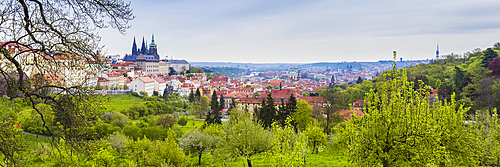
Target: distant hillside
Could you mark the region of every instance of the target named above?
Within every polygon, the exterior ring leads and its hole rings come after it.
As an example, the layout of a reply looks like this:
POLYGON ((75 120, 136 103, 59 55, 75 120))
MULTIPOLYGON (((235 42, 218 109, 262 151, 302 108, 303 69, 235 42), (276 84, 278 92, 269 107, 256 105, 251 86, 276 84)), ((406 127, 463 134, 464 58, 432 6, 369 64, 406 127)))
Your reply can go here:
MULTIPOLYGON (((265 71, 273 69, 279 70, 280 69, 286 69, 309 68, 317 68, 340 69, 344 69, 348 67, 348 66, 356 69, 376 66, 383 65, 389 65, 395 61, 390 60, 390 61, 366 62, 328 62, 306 63, 244 63, 222 62, 191 62, 191 65, 197 67, 229 67, 247 69, 247 68, 254 69, 261 69, 265 71)), ((429 63, 429 60, 415 60, 411 61, 397 61, 397 65, 399 68, 405 66, 413 65, 417 65, 423 63, 429 63)))

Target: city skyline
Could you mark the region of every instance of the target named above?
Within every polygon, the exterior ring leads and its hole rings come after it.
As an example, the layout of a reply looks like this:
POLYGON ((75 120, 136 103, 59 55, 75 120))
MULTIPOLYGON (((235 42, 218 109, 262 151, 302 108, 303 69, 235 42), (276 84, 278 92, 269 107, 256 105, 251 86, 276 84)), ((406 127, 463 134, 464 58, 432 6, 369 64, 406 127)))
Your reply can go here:
POLYGON ((292 63, 356 61, 374 61, 392 59, 392 50, 398 51, 398 59, 435 59, 436 46, 439 42, 440 56, 451 53, 460 54, 475 48, 485 49, 500 40, 496 37, 500 36, 500 24, 497 20, 500 11, 496 10, 500 6, 500 2, 492 1, 439 1, 398 2, 394 1, 379 2, 363 1, 352 2, 348 1, 247 1, 243 2, 221 1, 200 2, 196 1, 161 1, 149 0, 131 3, 136 19, 130 22, 131 27, 124 36, 112 29, 100 30, 102 38, 101 44, 106 46, 104 51, 108 54, 118 54, 122 56, 130 53, 134 36, 140 41, 143 36, 150 44, 152 33, 158 46, 158 54, 163 58, 185 59, 189 61, 204 62, 292 63))

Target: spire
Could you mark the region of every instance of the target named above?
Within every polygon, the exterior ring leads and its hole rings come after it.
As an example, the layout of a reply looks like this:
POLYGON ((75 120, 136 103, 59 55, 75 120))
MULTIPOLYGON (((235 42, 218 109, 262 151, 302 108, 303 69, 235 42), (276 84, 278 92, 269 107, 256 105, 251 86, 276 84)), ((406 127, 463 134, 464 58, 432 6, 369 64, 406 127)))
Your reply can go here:
POLYGON ((436 57, 436 61, 439 57, 439 43, 437 43, 436 57))
POLYGON ((144 37, 143 38, 142 44, 140 52, 145 55, 146 55, 146 49, 144 37))
POLYGON ((147 39, 145 44, 146 48, 146 55, 149 55, 149 48, 146 46, 148 46, 147 39))
POLYGON ((154 34, 152 34, 152 40, 150 46, 149 44, 150 48, 152 46, 156 46, 156 44, 154 38, 154 34))
POLYGON ((132 55, 137 55, 138 54, 137 47, 136 43, 135 36, 134 37, 132 49, 132 55))

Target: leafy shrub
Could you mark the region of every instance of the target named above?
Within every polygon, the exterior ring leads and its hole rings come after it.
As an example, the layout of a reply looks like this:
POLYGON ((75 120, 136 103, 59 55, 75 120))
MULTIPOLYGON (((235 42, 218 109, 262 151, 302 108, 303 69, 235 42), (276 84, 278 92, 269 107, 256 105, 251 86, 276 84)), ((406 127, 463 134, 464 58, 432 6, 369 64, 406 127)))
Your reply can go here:
POLYGON ((158 119, 156 124, 161 126, 166 129, 169 128, 171 128, 177 121, 177 120, 173 115, 167 114, 162 114, 164 115, 160 115, 160 117, 158 119))
POLYGON ((183 117, 179 119, 177 123, 182 126, 185 126, 187 123, 187 119, 184 117, 183 117))

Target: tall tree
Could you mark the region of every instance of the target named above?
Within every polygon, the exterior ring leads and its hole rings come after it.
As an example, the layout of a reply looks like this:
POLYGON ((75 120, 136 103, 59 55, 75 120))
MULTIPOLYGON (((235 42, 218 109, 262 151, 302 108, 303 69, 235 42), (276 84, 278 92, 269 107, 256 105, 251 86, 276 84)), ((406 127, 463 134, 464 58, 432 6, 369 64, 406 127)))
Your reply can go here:
POLYGON ((209 113, 206 117, 205 121, 206 125, 215 124, 222 124, 221 120, 222 116, 219 109, 219 104, 217 100, 217 96, 216 91, 213 91, 211 105, 212 110, 209 113))
POLYGON ((312 110, 307 101, 302 100, 298 102, 298 107, 297 107, 295 116, 294 120, 296 120, 297 126, 298 129, 302 131, 305 130, 308 125, 311 124, 314 119, 312 117, 312 110))
POLYGON ((190 90, 190 92, 188 96, 188 99, 190 103, 193 103, 195 100, 195 96, 192 90, 190 90))
POLYGON ((357 84, 361 84, 363 81, 361 77, 359 76, 356 82, 357 84))
POLYGON ((345 95, 340 88, 330 88, 320 91, 320 96, 326 99, 329 102, 323 107, 325 107, 326 123, 325 131, 328 135, 329 134, 331 130, 333 124, 343 121, 343 119, 338 119, 338 111, 346 108, 346 104, 347 100, 345 95))
POLYGON ((3 59, 1 64, 0 75, 4 78, 11 78, 11 83, 18 84, 12 88, 22 93, 24 98, 32 104, 32 108, 40 115, 43 125, 51 136, 65 135, 67 140, 86 140, 89 134, 81 131, 94 125, 96 116, 101 114, 95 111, 102 111, 97 108, 100 102, 95 103, 93 93, 85 88, 85 71, 101 72, 106 66, 98 52, 103 48, 98 44, 100 40, 98 30, 110 26, 117 29, 123 34, 128 27, 128 22, 134 18, 129 5, 120 0, 110 0, 96 1, 84 0, 48 1, 2 0, 0 4, 0 18, 2 18, 0 22, 0 35, 5 42, 0 44, 0 55, 3 59), (45 117, 35 105, 42 101, 46 104, 50 104, 59 117, 58 121, 63 121, 62 126, 55 126, 47 124, 45 117), (24 77, 29 73, 33 75, 38 74, 40 80, 27 84, 24 77), (44 89, 58 89, 55 93, 44 93, 44 89), (62 133, 54 133, 49 125, 59 129, 62 133), (8 77, 13 73, 17 74, 15 78, 8 77), (72 71, 67 74, 63 71, 72 71))
POLYGON ((234 97, 232 97, 231 100, 230 108, 229 109, 231 110, 235 108, 237 108, 236 104, 235 100, 236 101, 234 97))
POLYGON ((495 58, 489 63, 488 70, 492 71, 486 75, 489 77, 494 76, 494 77, 499 78, 500 76, 500 57, 497 57, 495 58))
POLYGON ((219 107, 219 111, 222 111, 225 107, 224 93, 223 95, 222 93, 219 99, 219 105, 220 103, 219 107))
POLYGON ((214 111, 219 111, 219 104, 216 92, 217 91, 213 91, 212 98, 211 96, 211 101, 210 106, 211 104, 211 109, 214 111))
POLYGON ((358 117, 353 117, 346 125, 346 133, 349 137, 348 148, 349 159, 357 166, 417 166, 438 165, 443 166, 453 160, 456 164, 474 164, 469 157, 479 154, 472 141, 475 136, 468 132, 464 124, 465 114, 467 110, 460 107, 457 111, 453 95, 451 102, 442 102, 438 100, 432 107, 429 101, 427 88, 415 91, 412 84, 407 81, 405 69, 398 70, 393 63, 392 74, 394 78, 378 85, 377 89, 368 93, 365 104, 369 114, 358 117))
POLYGON ((455 89, 455 93, 456 91, 459 95, 462 91, 463 93, 463 88, 464 88, 470 83, 470 79, 469 78, 465 73, 465 71, 462 71, 459 67, 455 67, 455 69, 454 82, 456 86, 455 89))
POLYGON ((263 99, 263 100, 260 111, 259 112, 259 119, 265 128, 269 128, 275 120, 276 118, 277 110, 274 103, 275 102, 274 97, 273 99, 270 92, 267 96, 267 99, 263 99))
POLYGON ((481 61, 482 67, 488 67, 489 62, 493 60, 494 58, 498 57, 498 53, 494 50, 490 48, 488 48, 488 49, 484 51, 484 55, 482 57, 481 55, 482 63, 481 61))
POLYGON ((223 142, 224 149, 229 156, 242 157, 247 160, 248 167, 252 167, 251 158, 253 155, 265 152, 271 149, 273 145, 273 135, 270 131, 265 129, 259 124, 251 120, 251 118, 242 111, 237 109, 236 109, 229 119, 228 123, 222 125, 222 128, 225 133, 223 142))
POLYGON ((500 42, 495 42, 497 43, 493 43, 495 44, 493 45, 495 50, 500 50, 500 42))
POLYGON ((190 131, 189 131, 181 138, 180 139, 180 147, 192 152, 198 154, 198 165, 201 165, 201 158, 203 153, 209 150, 214 148, 216 146, 215 144, 217 139, 215 137, 204 132, 199 129, 195 129, 190 131))
POLYGON ((199 87, 196 91, 196 93, 194 97, 195 97, 195 100, 199 101, 201 98, 201 93, 199 87))

